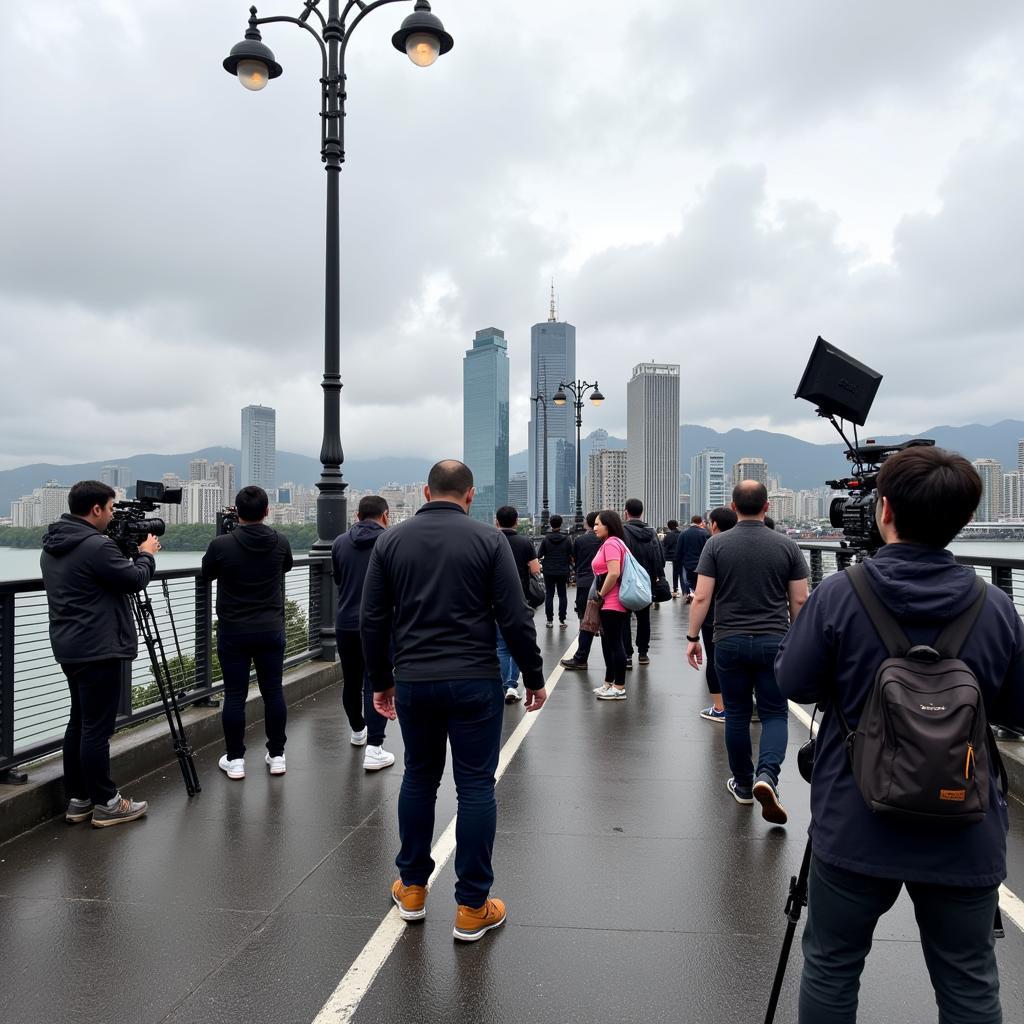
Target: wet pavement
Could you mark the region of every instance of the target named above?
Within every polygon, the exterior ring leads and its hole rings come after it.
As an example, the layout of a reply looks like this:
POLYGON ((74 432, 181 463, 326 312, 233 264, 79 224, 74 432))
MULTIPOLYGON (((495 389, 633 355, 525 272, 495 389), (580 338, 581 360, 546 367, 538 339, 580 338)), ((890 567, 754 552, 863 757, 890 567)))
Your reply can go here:
MULTIPOLYGON (((707 702, 703 679, 682 662, 685 609, 677 601, 653 612, 652 664, 629 673, 627 702, 597 702, 589 691, 601 681, 603 664, 596 648, 589 673, 566 673, 500 781, 495 894, 508 901, 508 924, 475 945, 452 942, 453 876, 449 862, 431 891, 427 922, 407 928, 351 1019, 357 1022, 685 1022, 689 1024, 748 1024, 762 1019, 785 925, 781 910, 805 843, 808 790, 796 773, 795 754, 807 731, 793 719, 782 793, 792 820, 786 829, 773 828, 728 795, 723 729, 696 714, 707 702)), ((0 847, 0 1020, 14 1024, 73 1022, 132 1024, 310 1024, 388 912, 397 846, 396 798, 401 776, 401 739, 395 723, 385 745, 400 756, 395 768, 364 774, 361 749, 351 747, 337 687, 290 709, 287 776, 271 779, 264 770, 261 725, 249 731, 248 778, 233 783, 215 768, 220 747, 204 748, 198 759, 204 793, 189 802, 174 765, 123 789, 152 803, 149 817, 140 823, 103 831, 54 821, 0 847)), ((881 923, 862 983, 861 1021, 894 1024, 934 1023, 936 1013, 906 897, 881 923)), ((1024 1022, 1024 935, 1007 921, 1007 937, 998 944, 1006 1022, 1024 1022)), ((1024 894, 1024 805, 1013 803, 1009 888, 1024 894)), ((545 630, 541 616, 539 633, 549 674, 575 631, 545 630)), ((793 1021, 800 962, 796 944, 777 1020, 793 1021)), ((455 813, 450 773, 437 801, 437 835, 455 813)), ((519 705, 506 709, 505 738, 525 715, 519 705)))

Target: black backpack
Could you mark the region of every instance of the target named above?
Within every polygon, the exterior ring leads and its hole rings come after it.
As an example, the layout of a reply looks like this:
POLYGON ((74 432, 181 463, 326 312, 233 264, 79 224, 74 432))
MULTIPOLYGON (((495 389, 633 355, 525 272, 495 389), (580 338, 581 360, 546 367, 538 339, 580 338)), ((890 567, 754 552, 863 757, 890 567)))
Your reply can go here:
POLYGON ((977 596, 968 609, 944 628, 933 645, 911 645, 900 626, 875 593, 861 564, 847 569, 849 580, 889 653, 881 664, 855 730, 851 730, 836 700, 835 706, 857 787, 872 810, 895 821, 953 829, 982 821, 989 808, 989 778, 993 767, 999 774, 1004 796, 1008 793, 1007 777, 986 715, 982 692, 974 673, 958 656, 986 601, 988 584, 978 578, 977 596))

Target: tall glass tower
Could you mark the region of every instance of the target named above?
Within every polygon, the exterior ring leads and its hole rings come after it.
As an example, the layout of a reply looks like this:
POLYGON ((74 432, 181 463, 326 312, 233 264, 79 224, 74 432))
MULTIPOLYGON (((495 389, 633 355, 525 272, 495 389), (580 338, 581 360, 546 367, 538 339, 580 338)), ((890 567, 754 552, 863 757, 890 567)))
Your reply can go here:
POLYGON ((463 368, 463 399, 464 423, 463 460, 473 472, 477 495, 470 509, 471 517, 487 523, 493 523, 496 509, 508 503, 509 431, 509 365, 506 340, 503 331, 493 328, 476 331, 473 347, 465 352, 463 368))
POLYGON ((250 405, 241 410, 241 486, 257 485, 267 491, 273 501, 276 488, 276 413, 273 408, 256 405, 250 405))
POLYGON ((637 364, 627 387, 628 497, 640 498, 644 504, 646 522, 656 528, 677 517, 679 506, 679 433, 680 407, 680 365, 653 363, 637 364))

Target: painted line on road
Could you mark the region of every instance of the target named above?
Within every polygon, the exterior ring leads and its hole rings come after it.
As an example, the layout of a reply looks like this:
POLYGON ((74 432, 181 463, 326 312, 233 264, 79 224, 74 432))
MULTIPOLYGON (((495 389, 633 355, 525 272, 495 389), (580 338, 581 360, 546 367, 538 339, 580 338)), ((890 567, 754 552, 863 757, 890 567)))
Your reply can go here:
MULTIPOLYGON (((1004 884, 999 889, 999 904, 1002 914, 1016 925, 1020 930, 1024 932, 1024 902, 1004 884)), ((818 720, 812 725, 812 718, 803 707, 790 701, 789 706, 794 716, 806 726, 812 729, 814 736, 818 730, 818 720)))
MULTIPOLYGON (((315 1018, 313 1024, 348 1024, 356 1013, 363 998, 405 932, 407 924, 400 918, 397 907, 393 906, 361 951, 315 1018)), ((535 712, 527 712, 502 747, 495 776, 499 781, 532 727, 545 709, 535 712)), ((436 866, 428 881, 428 886, 434 883, 455 850, 456 818, 453 817, 430 852, 436 866)), ((549 699, 565 670, 560 663, 548 677, 545 684, 549 699)), ((577 636, 560 657, 569 659, 575 652, 578 641, 577 636)))

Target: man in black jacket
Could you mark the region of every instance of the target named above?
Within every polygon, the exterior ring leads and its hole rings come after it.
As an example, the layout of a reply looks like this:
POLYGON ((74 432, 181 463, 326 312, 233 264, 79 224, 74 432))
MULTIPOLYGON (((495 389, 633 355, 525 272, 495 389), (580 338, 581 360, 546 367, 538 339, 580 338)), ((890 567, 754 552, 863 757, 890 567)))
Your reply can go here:
POLYGON ((558 612, 560 627, 566 629, 567 595, 566 589, 573 559, 573 541, 567 534, 561 532, 562 516, 556 514, 551 516, 549 522, 550 530, 542 539, 538 552, 538 557, 543 567, 546 596, 545 607, 547 628, 553 628, 554 612, 554 598, 557 591, 558 598, 558 612))
POLYGON ((282 775, 286 772, 285 754, 287 709, 283 693, 283 664, 286 644, 283 575, 292 569, 293 559, 288 540, 263 523, 270 507, 267 493, 257 485, 244 486, 235 497, 239 525, 226 534, 213 538, 202 560, 202 577, 217 581, 217 647, 224 683, 222 718, 226 749, 218 764, 231 780, 245 778, 245 704, 253 662, 265 710, 265 724, 267 737, 265 762, 271 775, 282 775))
MULTIPOLYGON (((575 610, 581 621, 585 613, 590 589, 594 579, 592 564, 594 558, 602 543, 593 530, 598 513, 591 511, 586 517, 586 531, 575 539, 573 549, 576 577, 575 610)), ((578 642, 576 651, 572 658, 560 660, 561 665, 571 670, 587 670, 589 655, 595 634, 580 630, 578 637, 578 642)))
POLYGON ((335 539, 332 546, 333 575, 337 590, 336 636, 343 677, 342 701, 351 729, 350 743, 354 746, 366 746, 363 766, 366 771, 375 771, 391 766, 396 758, 383 748, 387 720, 373 708, 373 693, 365 667, 359 623, 363 587, 373 547, 389 525, 389 505, 383 497, 374 495, 361 497, 357 512, 357 521, 346 532, 335 539))
POLYGON ((51 525, 45 535, 40 563, 48 604, 51 647, 69 683, 71 707, 63 745, 64 780, 69 802, 65 818, 74 823, 92 818, 94 828, 133 821, 147 813, 148 803, 123 798, 110 778, 109 749, 126 668, 137 655, 137 631, 128 596, 144 589, 156 571, 154 555, 161 545, 152 535, 142 542, 134 559, 127 558, 112 539, 103 535, 112 520, 115 490, 97 481, 80 481, 71 488, 68 499, 70 513, 51 525))
MULTIPOLYGON (((499 530, 507 539, 514 557, 525 597, 530 577, 542 571, 533 542, 530 538, 519 534, 516 528, 519 519, 518 510, 512 506, 503 506, 496 511, 496 524, 499 530)), ((496 629, 497 651, 506 704, 518 703, 521 698, 518 691, 519 668, 502 636, 500 629, 496 629)))
MULTIPOLYGON (((642 520, 644 506, 640 499, 630 497, 625 504, 625 543, 636 560, 647 572, 652 583, 664 573, 665 556, 664 551, 655 531, 642 520)), ((632 668, 633 647, 631 622, 632 614, 636 614, 637 626, 636 645, 639 665, 649 665, 649 651, 651 630, 650 619, 650 606, 644 609, 626 615, 624 629, 624 643, 627 659, 626 668, 632 668)))
MULTIPOLYGON (((856 1018, 860 977, 878 919, 893 906, 904 884, 912 901, 942 1023, 994 1024, 1002 1020, 993 926, 1001 882, 1006 878, 1007 807, 994 767, 990 770, 987 814, 975 824, 941 830, 904 825, 872 811, 859 790, 850 765, 844 733, 831 702, 838 702, 851 728, 856 729, 887 650, 844 571, 819 583, 780 646, 775 668, 781 693, 800 704, 828 700, 818 734, 811 787, 811 864, 799 1012, 799 1024, 847 1024, 856 1018)), ((981 497, 982 483, 975 468, 962 457, 935 447, 914 447, 887 458, 877 477, 876 517, 885 545, 863 564, 868 584, 914 645, 933 645, 942 629, 976 601, 977 576, 971 567, 958 565, 947 546, 970 519, 981 497)), ((1024 624, 1010 597, 989 585, 981 611, 959 654, 979 682, 989 721, 1024 729, 1024 624)))
POLYGON ((425 915, 426 883, 435 865, 430 855, 437 790, 444 770, 446 741, 450 744, 458 802, 455 863, 457 908, 454 935, 457 940, 474 941, 506 920, 503 901, 488 897, 493 880, 491 857, 496 828, 495 773, 498 764, 504 703, 494 639, 497 626, 524 676, 527 711, 537 711, 546 700, 542 660, 511 547, 499 531, 466 515, 474 496, 472 471, 460 461, 442 461, 431 469, 425 491, 427 502, 412 519, 386 532, 375 545, 364 589, 361 624, 366 660, 379 712, 400 722, 405 747, 405 769, 398 805, 401 848, 396 861, 400 874, 391 891, 403 920, 421 920, 425 915))
POLYGON ((671 518, 667 524, 665 533, 662 541, 666 563, 672 565, 673 576, 672 583, 672 593, 673 599, 678 598, 679 584, 681 576, 676 559, 676 555, 678 544, 681 534, 677 520, 671 518))
POLYGON ((704 546, 710 538, 709 532, 705 529, 701 515, 694 515, 688 528, 681 533, 676 549, 674 568, 675 573, 681 575, 687 588, 686 603, 692 603, 697 581, 697 569, 704 546))

